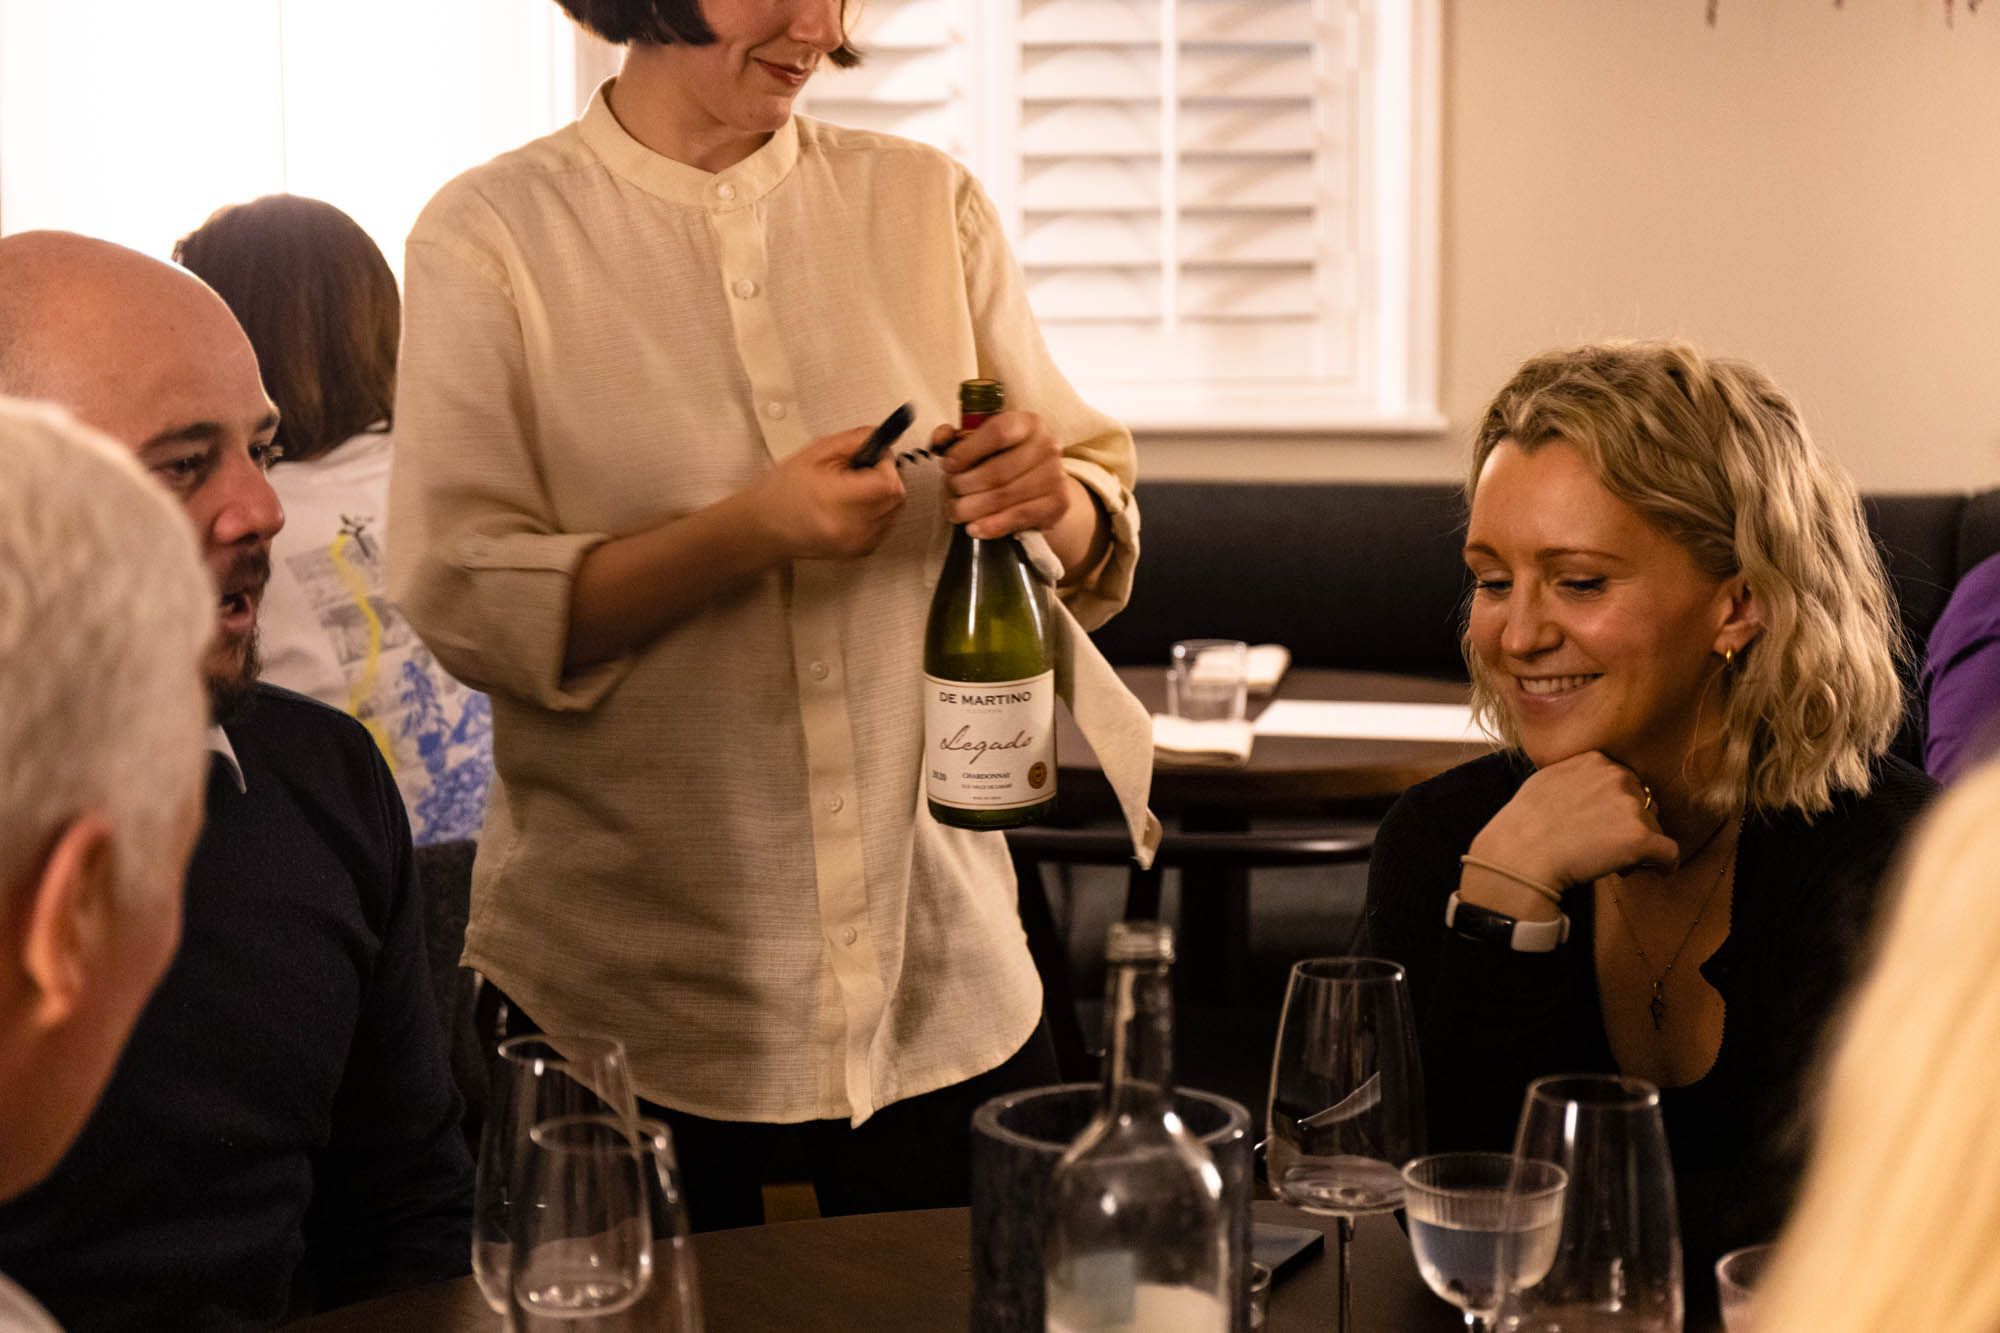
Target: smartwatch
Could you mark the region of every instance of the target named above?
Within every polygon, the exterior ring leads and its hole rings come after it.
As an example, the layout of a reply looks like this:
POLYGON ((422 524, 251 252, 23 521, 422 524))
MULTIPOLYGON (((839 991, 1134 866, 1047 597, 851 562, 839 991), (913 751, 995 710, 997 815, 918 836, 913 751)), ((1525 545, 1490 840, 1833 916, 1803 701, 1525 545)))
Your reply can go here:
POLYGON ((1445 915, 1446 926, 1460 935, 1475 940, 1503 945, 1514 951, 1528 953, 1550 953, 1567 940, 1571 921, 1565 913, 1550 921, 1524 921, 1506 914, 1463 901, 1456 890, 1448 898, 1445 915))

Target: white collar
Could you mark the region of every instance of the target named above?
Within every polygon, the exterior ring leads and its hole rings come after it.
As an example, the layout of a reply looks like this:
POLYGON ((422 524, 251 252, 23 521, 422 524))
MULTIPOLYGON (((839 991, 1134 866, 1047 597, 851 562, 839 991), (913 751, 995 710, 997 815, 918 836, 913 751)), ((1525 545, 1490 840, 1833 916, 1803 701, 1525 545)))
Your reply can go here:
POLYGON ((212 723, 208 730, 207 745, 211 753, 221 758, 229 770, 239 795, 247 791, 247 784, 240 762, 226 733, 221 725, 212 723))
POLYGON ((0 1333, 61 1333, 60 1328, 37 1301, 24 1290, 0 1273, 0 1333))

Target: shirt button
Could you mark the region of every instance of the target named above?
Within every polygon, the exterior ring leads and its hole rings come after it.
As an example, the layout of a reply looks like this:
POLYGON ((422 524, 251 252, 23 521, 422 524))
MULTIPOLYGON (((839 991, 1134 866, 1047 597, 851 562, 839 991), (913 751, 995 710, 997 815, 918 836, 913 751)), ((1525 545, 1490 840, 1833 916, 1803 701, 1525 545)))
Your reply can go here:
POLYGON ((843 797, 837 794, 829 797, 826 803, 828 810, 834 813, 838 813, 844 809, 845 802, 843 797))
POLYGON ((743 299, 748 299, 757 295, 759 289, 757 283, 752 280, 746 278, 737 280, 733 285, 733 290, 736 296, 743 299))
POLYGON ((843 929, 841 933, 841 939, 844 945, 851 946, 855 945, 858 939, 858 932, 856 928, 850 926, 843 929))
POLYGON ((830 669, 824 661, 813 661, 809 667, 809 672, 814 679, 823 681, 830 675, 830 669))
POLYGON ((715 192, 718 197, 725 201, 733 200, 736 196, 736 187, 730 182, 725 180, 717 183, 715 187, 715 192))
POLYGON ((787 412, 786 405, 779 401, 766 402, 764 409, 765 415, 772 420, 779 420, 784 418, 787 412))

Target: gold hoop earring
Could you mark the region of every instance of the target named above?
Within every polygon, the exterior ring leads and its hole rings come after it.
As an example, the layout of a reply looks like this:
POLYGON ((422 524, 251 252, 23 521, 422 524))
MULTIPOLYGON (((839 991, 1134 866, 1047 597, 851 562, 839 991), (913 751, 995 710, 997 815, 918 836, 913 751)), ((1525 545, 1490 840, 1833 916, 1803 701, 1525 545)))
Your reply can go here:
POLYGON ((1725 673, 1733 668, 1736 652, 1735 648, 1726 648, 1723 652, 1725 673))

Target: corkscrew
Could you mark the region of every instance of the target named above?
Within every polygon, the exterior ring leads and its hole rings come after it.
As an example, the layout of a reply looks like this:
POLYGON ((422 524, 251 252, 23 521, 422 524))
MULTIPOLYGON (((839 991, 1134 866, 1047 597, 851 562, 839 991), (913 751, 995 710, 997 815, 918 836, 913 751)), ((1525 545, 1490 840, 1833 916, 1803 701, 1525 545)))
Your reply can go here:
POLYGON ((897 407, 866 439, 860 448, 850 459, 848 466, 856 470, 871 468, 878 463, 883 453, 905 433, 914 419, 913 405, 907 402, 897 407))
POLYGON ((956 444, 960 436, 956 435, 935 446, 925 446, 901 452, 896 455, 896 464, 899 469, 927 460, 943 456, 956 444))

